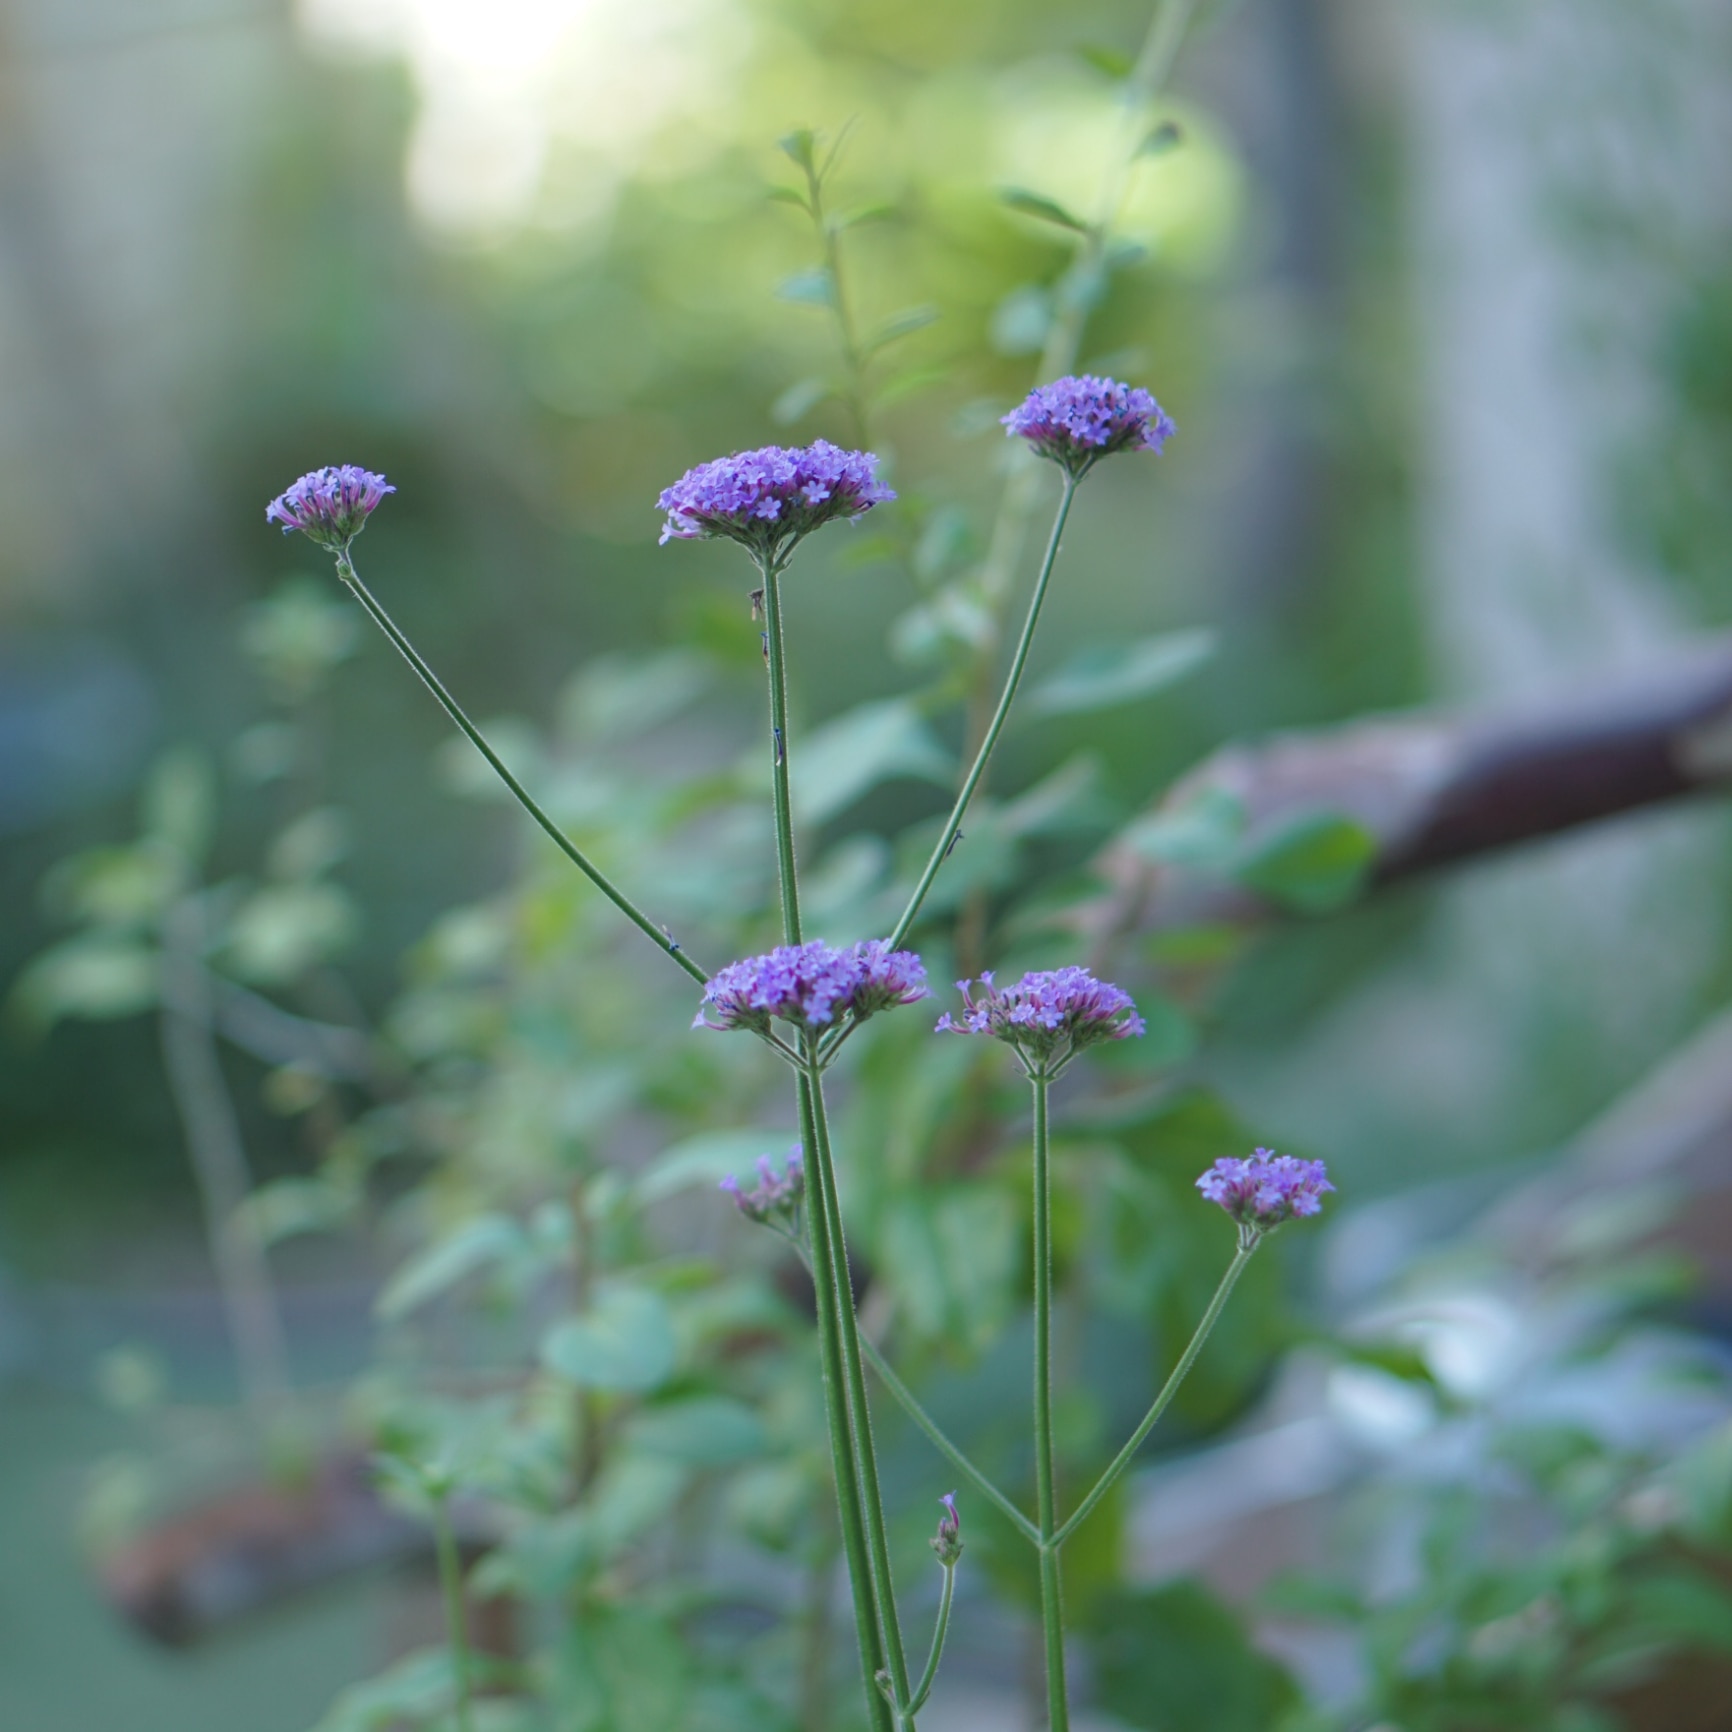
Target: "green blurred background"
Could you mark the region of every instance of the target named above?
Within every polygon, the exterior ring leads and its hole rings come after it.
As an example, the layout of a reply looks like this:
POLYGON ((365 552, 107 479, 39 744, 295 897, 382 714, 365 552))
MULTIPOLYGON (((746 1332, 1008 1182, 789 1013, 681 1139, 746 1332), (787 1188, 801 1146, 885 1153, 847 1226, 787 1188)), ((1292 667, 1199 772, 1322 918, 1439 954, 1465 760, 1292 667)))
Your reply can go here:
MULTIPOLYGON (((911 678, 922 594, 979 555, 1002 467, 996 416, 1026 388, 1065 237, 1002 203, 1005 185, 1086 202, 1114 121, 1109 69, 1147 27, 1139 4, 784 0, 0 0, 0 896, 0 980, 59 934, 39 887, 68 853, 131 834, 144 770, 165 746, 196 742, 226 786, 213 877, 245 867, 276 820, 270 789, 245 773, 271 706, 238 644, 251 608, 291 576, 330 581, 313 549, 265 528, 263 504, 309 467, 356 461, 399 487, 358 549, 364 574, 478 716, 545 722, 575 669, 603 653, 677 641, 737 656, 743 577, 726 547, 656 547, 655 493, 695 461, 764 441, 855 436, 845 411, 801 388, 833 363, 828 320, 787 285, 812 259, 799 214, 765 196, 791 173, 774 142, 792 127, 851 128, 837 183, 845 203, 888 207, 848 239, 863 318, 930 304, 941 316, 897 347, 872 437, 905 497, 913 557, 860 562, 843 536, 813 545, 793 598, 799 712, 815 723, 911 678)), ((1091 319, 1084 362, 1152 386, 1182 430, 1159 464, 1119 464, 1091 483, 1036 671, 1101 636, 1208 626, 1222 648, 1194 681, 1150 701, 1019 732, 1003 779, 1019 787, 1089 745, 1112 810, 1130 814, 1219 742, 1432 701, 1511 701, 1652 659, 1732 611, 1732 209, 1727 206, 1729 22, 1713 1, 1246 0, 1205 8, 1173 84, 1182 144, 1140 166, 1122 228, 1136 248, 1091 319)), ((1272 939, 1213 1008, 1203 1066, 1241 1108, 1321 1153, 1360 1199, 1541 1156, 1611 1101, 1725 1000, 1730 963, 1725 814, 1706 804, 1563 841, 1272 939)), ((0 1720, 18 1732, 219 1728, 296 1732, 387 1640, 367 1583, 188 1659, 144 1649, 95 1603, 75 1548, 77 1498, 122 1425, 95 1397, 99 1354, 134 1334, 175 1336, 180 1378, 225 1388, 193 1191, 149 1019, 63 1022, 46 1034, 15 1015, 0 1052, 0 1720)), ((515 832, 496 807, 453 802, 444 721, 376 640, 359 639, 322 712, 327 797, 350 812, 348 1007, 376 1014, 400 984, 401 957, 441 909, 487 892, 512 866, 515 832)), ((260 1105, 256 1073, 234 1068, 251 1158, 266 1176, 305 1168, 302 1125, 260 1105)), ((342 1301, 296 1334, 304 1370, 347 1373, 363 1354, 342 1301)), ((342 1296, 374 1273, 344 1253, 297 1249, 287 1278, 342 1296)), ((854 812, 856 827, 889 833, 932 804, 928 790, 893 782, 854 812)))

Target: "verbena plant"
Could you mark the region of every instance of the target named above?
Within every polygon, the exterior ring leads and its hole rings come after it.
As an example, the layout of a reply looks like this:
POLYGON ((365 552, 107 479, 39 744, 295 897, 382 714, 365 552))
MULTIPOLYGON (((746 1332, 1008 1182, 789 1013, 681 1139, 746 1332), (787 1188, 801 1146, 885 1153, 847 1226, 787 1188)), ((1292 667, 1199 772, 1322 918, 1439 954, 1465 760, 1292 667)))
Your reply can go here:
MULTIPOLYGON (((795 747, 790 724, 782 587, 801 543, 828 523, 858 518, 893 498, 869 453, 817 444, 740 452, 692 470, 662 494, 663 540, 725 538, 742 547, 755 567, 768 691, 768 751, 783 945, 710 973, 571 839, 513 773, 359 577, 353 544, 391 488, 383 477, 349 466, 308 473, 270 505, 267 516, 330 551, 339 576, 516 798, 577 869, 672 963, 704 988, 694 1026, 747 1033, 768 1046, 791 1070, 802 1142, 781 1173, 766 1161, 754 1191, 727 1184, 741 1210, 776 1228, 798 1249, 812 1278, 832 1475, 869 1711, 874 1724, 901 1732, 914 1726, 941 1662, 962 1539, 955 1496, 947 1493, 933 1547, 945 1577, 927 1663, 917 1674, 910 1660, 897 1600, 866 1373, 869 1358, 886 1388, 972 1489, 1009 1520, 1038 1556, 1048 1721, 1057 1730, 1069 1725, 1061 1549, 1116 1484, 1188 1374, 1247 1264, 1268 1234, 1293 1217, 1315 1214, 1329 1185, 1320 1163, 1257 1151, 1248 1158, 1222 1157, 1196 1183, 1236 1221, 1239 1246, 1183 1355, 1129 1438, 1069 1515, 1059 1512, 1052 1395, 1053 1227, 1049 1088, 1091 1046, 1144 1033, 1131 998, 1078 965, 1028 973, 1004 989, 986 972, 958 1018, 942 1017, 937 1031, 989 1036, 1008 1046, 1031 1085, 1033 1105, 1033 1444, 1037 1503, 1032 1520, 937 1424, 861 1335, 856 1317, 826 1076, 853 1034, 873 1015, 929 997, 923 964, 902 946, 945 865, 1018 693, 1077 490, 1101 461, 1122 452, 1159 451, 1174 429, 1149 392, 1087 374, 1043 384, 1004 419, 1007 430, 1061 470, 1061 499, 998 702, 950 812, 891 934, 840 947, 805 937, 790 769, 795 747)), ((421 1474, 438 1522, 452 1612, 460 1727, 468 1732, 468 1684, 446 1505, 447 1477, 421 1474)))

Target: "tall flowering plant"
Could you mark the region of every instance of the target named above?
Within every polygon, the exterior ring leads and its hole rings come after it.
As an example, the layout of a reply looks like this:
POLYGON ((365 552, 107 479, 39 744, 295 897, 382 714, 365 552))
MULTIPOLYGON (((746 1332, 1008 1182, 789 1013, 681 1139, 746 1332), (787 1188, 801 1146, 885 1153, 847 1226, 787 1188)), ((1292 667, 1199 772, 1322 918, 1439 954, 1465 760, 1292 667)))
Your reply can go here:
MULTIPOLYGON (((1078 489, 1103 459, 1120 453, 1159 452, 1175 428, 1150 393, 1107 378, 1068 375, 1038 388, 1003 420, 1008 432, 1061 471, 1057 511, 999 694, 950 811, 890 933, 839 947, 806 936, 797 845, 782 585, 804 540, 837 520, 854 521, 893 499, 872 454, 825 443, 741 452, 694 468, 662 493, 663 540, 728 539, 754 564, 767 682, 767 739, 782 945, 710 972, 595 864, 524 787, 358 576, 352 546, 391 489, 382 476, 348 466, 311 472, 270 503, 266 516, 331 552, 340 578, 518 800, 576 868, 669 960, 702 987, 694 1028, 751 1035, 790 1071, 801 1141, 780 1170, 766 1157, 753 1190, 730 1178, 723 1187, 742 1214, 788 1237, 811 1272, 830 1461, 868 1715, 879 1732, 913 1732, 941 1662, 963 1542, 957 1492, 944 1494, 932 1547, 944 1579, 927 1663, 915 1674, 904 1638, 874 1435, 867 1366, 973 1492, 992 1504, 1038 1556, 1049 1724, 1069 1726, 1061 1549, 1121 1477, 1195 1362, 1246 1265, 1270 1232, 1293 1217, 1315 1214, 1329 1185, 1320 1165, 1258 1151, 1248 1159, 1222 1158, 1197 1184, 1238 1226, 1238 1248, 1180 1361, 1119 1453, 1067 1516, 1060 1513, 1052 1411, 1053 1268, 1049 1088, 1091 1046, 1137 1038, 1144 1028, 1131 997, 1078 965, 1032 974, 1001 988, 990 973, 962 985, 962 1008, 939 1018, 936 1031, 986 1037, 1009 1047, 1032 1089, 1034 1362, 1032 1372, 1036 1507, 1032 1518, 940 1428, 860 1329, 851 1288, 837 1145, 825 1083, 845 1044, 865 1020, 931 997, 923 963, 905 944, 955 844, 1017 697, 1078 489)), ((469 1719, 462 1617, 452 1615, 459 1723, 469 1719)))

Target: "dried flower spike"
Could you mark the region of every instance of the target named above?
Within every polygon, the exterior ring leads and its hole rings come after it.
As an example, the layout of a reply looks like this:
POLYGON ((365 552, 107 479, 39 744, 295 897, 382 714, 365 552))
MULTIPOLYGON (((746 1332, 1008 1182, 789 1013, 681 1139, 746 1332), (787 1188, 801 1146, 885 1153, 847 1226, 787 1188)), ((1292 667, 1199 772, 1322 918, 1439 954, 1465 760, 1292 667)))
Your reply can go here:
POLYGON ((1055 461, 1074 477, 1080 477, 1101 458, 1121 451, 1144 449, 1159 452, 1176 427, 1149 392, 1111 379, 1085 375, 1065 377, 1031 391, 1026 400, 1002 419, 1010 437, 1024 437, 1037 454, 1055 461))
POLYGON ((707 984, 693 1027, 768 1031, 772 1019, 782 1019, 804 1029, 827 1028, 844 1012, 859 1020, 882 1009, 929 996, 924 969, 914 952, 890 951, 882 940, 870 940, 842 950, 816 940, 799 946, 782 946, 764 955, 744 959, 719 970, 707 984))
POLYGON ((844 450, 821 439, 806 448, 767 447, 731 455, 693 468, 660 495, 657 506, 667 514, 660 540, 722 537, 736 541, 760 558, 782 558, 800 538, 836 518, 855 519, 874 506, 895 499, 894 493, 876 478, 874 453, 844 450))
POLYGON ((1249 1244, 1290 1219, 1318 1215, 1323 1194, 1334 1191, 1323 1162, 1278 1155, 1260 1147, 1247 1159, 1221 1158, 1197 1180, 1197 1187, 1208 1200, 1220 1205, 1240 1227, 1241 1244, 1249 1244))
POLYGON ((971 995, 972 982, 958 982, 966 1008, 960 1020, 944 1014, 936 1026, 938 1031, 989 1035, 1014 1047, 1031 1073, 1055 1076, 1077 1053, 1098 1042, 1143 1035, 1145 1027, 1130 996, 1114 985, 1097 980, 1087 968, 1072 966, 1053 971, 1027 973, 1013 986, 998 990, 990 971, 980 976, 978 995, 971 995))
POLYGON ((386 495, 397 491, 382 476, 351 465, 324 468, 304 475, 266 507, 267 522, 281 522, 285 534, 298 530, 323 547, 340 555, 365 526, 370 515, 386 495))

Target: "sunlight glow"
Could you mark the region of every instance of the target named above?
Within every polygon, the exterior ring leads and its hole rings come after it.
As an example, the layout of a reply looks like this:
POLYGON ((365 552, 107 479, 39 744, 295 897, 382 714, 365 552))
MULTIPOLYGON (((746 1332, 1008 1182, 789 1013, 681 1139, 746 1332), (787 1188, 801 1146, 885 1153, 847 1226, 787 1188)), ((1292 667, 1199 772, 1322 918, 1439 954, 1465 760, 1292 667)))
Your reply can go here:
POLYGON ((325 52, 341 56, 401 56, 411 69, 420 103, 406 169, 409 197, 418 214, 446 231, 488 234, 534 220, 570 226, 604 215, 621 180, 655 154, 668 169, 709 150, 726 124, 732 71, 750 43, 747 25, 724 0, 298 0, 301 27, 325 52))

